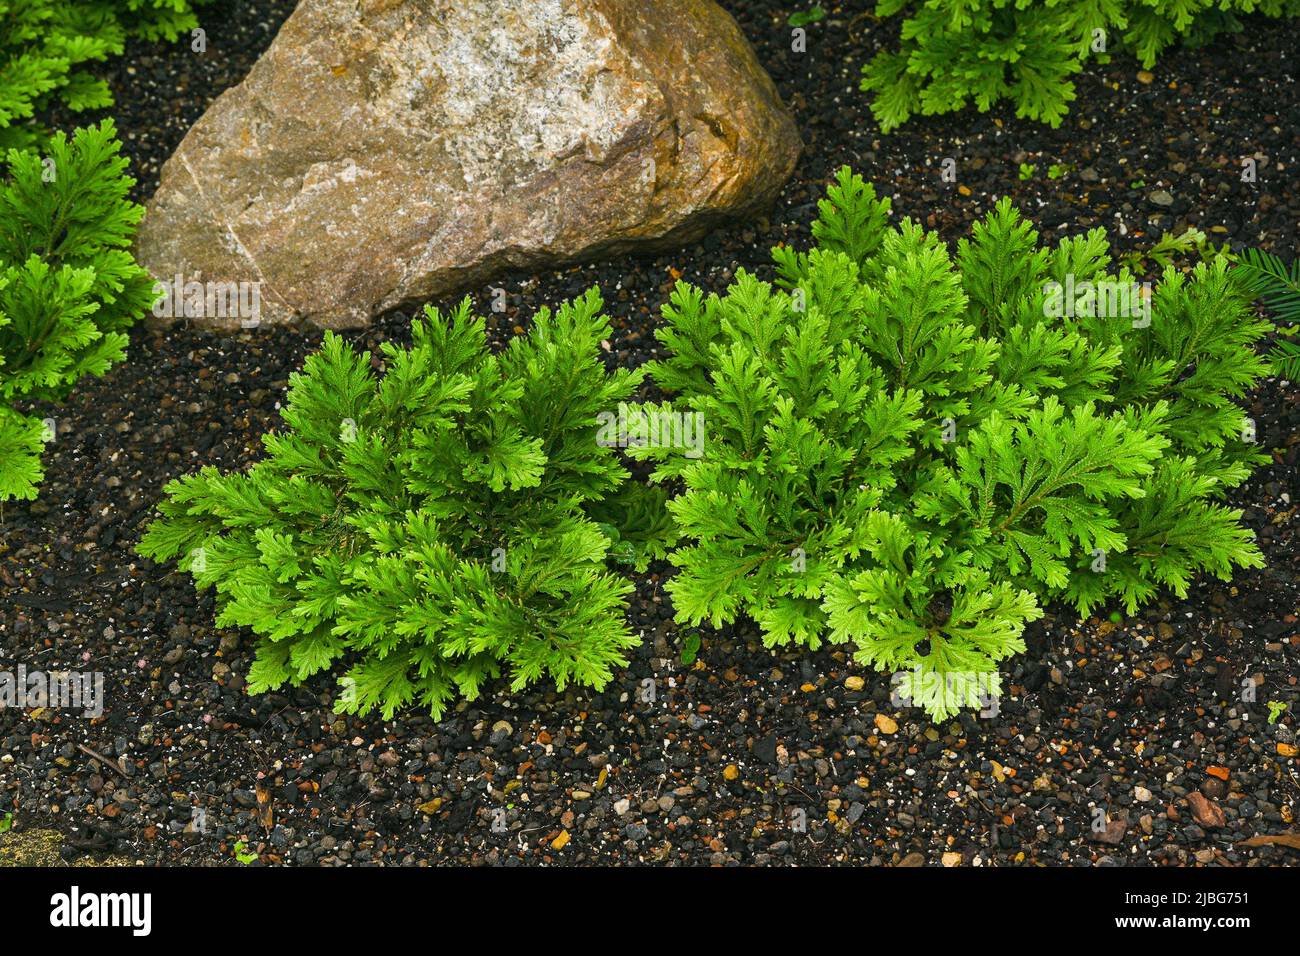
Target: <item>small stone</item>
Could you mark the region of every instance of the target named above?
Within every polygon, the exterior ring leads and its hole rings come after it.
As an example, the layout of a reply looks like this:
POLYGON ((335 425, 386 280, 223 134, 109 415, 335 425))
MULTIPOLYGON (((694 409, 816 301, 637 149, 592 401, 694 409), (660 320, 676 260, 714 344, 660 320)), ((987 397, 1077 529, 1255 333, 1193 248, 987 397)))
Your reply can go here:
POLYGON ((865 682, 861 676, 853 675, 845 679, 844 686, 851 691, 860 691, 864 688, 865 682))
POLYGON ((1148 198, 1153 204, 1164 207, 1172 206, 1174 200, 1173 196, 1166 190, 1156 190, 1150 194, 1148 198))
POLYGON ((1276 746, 1277 753, 1283 757, 1292 758, 1296 757, 1298 752, 1296 745, 1284 742, 1278 742, 1276 746))
POLYGON ((733 781, 739 778, 739 770, 737 766, 733 764, 729 764, 724 768, 723 775, 725 780, 733 781))
POLYGON ((754 740, 751 749, 754 757, 772 765, 777 762, 777 756, 778 742, 775 734, 754 740))
POLYGON ((492 733, 502 733, 509 737, 513 732, 513 727, 509 722, 503 719, 504 720, 499 720, 492 725, 492 733))
POLYGON ((1134 799, 1140 802, 1149 802, 1153 797, 1152 792, 1148 789, 1141 786, 1134 787, 1134 799))
POLYGON ((616 801, 613 806, 615 813, 620 816, 627 814, 630 809, 630 799, 626 798, 623 798, 616 801))
POLYGON ((1144 70, 1140 70, 1137 74, 1137 78, 1139 82, 1145 85, 1151 84, 1154 80, 1154 76, 1151 72, 1144 70))
POLYGON ((875 725, 878 731, 883 734, 888 735, 896 733, 898 729, 897 722, 892 718, 883 714, 877 713, 874 719, 875 725))
POLYGON ((1225 826, 1226 818, 1223 809, 1215 802, 1210 800, 1199 792, 1193 791, 1188 794, 1187 798, 1194 817, 1202 826, 1210 828, 1217 828, 1225 826))
POLYGON ((1127 814, 1121 814, 1107 821, 1104 829, 1100 831, 1090 830, 1089 838, 1093 841, 1110 845, 1117 845, 1121 843, 1128 828, 1128 819, 1127 814))
POLYGON ((557 851, 563 849, 570 839, 569 831, 567 829, 562 831, 559 835, 552 840, 551 845, 552 849, 557 850, 557 851))
POLYGON ((920 867, 924 866, 926 861, 924 855, 918 852, 911 852, 904 857, 897 865, 900 867, 920 867))
POLYGON ((960 865, 963 856, 959 853, 950 851, 942 854, 941 860, 944 867, 954 867, 960 865))

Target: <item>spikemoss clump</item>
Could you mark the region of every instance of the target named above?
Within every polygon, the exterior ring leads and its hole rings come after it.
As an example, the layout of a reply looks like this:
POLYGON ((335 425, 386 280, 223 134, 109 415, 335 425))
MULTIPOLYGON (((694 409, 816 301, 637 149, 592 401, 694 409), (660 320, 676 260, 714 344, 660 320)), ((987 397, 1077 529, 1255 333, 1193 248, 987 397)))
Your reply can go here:
POLYGON ((124 356, 128 329, 154 302, 154 281, 127 251, 143 209, 125 198, 134 181, 125 175, 127 160, 120 156, 113 123, 107 122, 77 131, 69 142, 61 133, 51 138, 45 155, 9 149, 0 181, 0 503, 9 498, 34 498, 42 475, 41 456, 47 429, 39 417, 14 408, 14 401, 61 401, 84 375, 101 375, 124 356))
POLYGON ((148 39, 174 39, 197 25, 189 0, 0 0, 0 148, 42 146, 47 132, 37 118, 56 103, 75 112, 98 109, 112 105, 113 99, 107 83, 87 67, 123 53, 128 36, 139 36, 148 39))
POLYGON ((1163 50, 1174 43, 1202 44, 1220 33, 1241 30, 1239 16, 1256 13, 1272 17, 1300 17, 1300 0, 1128 0, 1122 3, 1087 0, 882 0, 876 6, 877 17, 902 17, 900 49, 879 54, 863 68, 862 89, 875 94, 871 108, 883 130, 889 131, 916 114, 931 115, 956 111, 973 105, 983 112, 1002 99, 1014 103, 1017 115, 1058 126, 1077 95, 1071 77, 1082 69, 1086 61, 1120 50, 1133 55, 1149 70, 1163 50))
POLYGON ((265 436, 266 457, 245 474, 222 474, 212 467, 173 482, 138 550, 158 561, 176 558, 200 588, 214 587, 222 626, 246 626, 260 637, 248 687, 254 693, 301 681, 348 660, 339 709, 360 713, 378 707, 387 716, 416 701, 438 717, 459 697, 475 699, 489 679, 504 673, 514 691, 540 680, 602 688, 636 642, 625 621, 624 600, 633 586, 607 566, 615 541, 623 558, 641 565, 661 549, 649 534, 662 507, 640 501, 615 450, 597 441, 600 417, 631 397, 642 373, 604 369, 598 345, 611 331, 595 289, 582 298, 536 316, 531 332, 497 355, 489 351, 483 321, 472 316, 468 300, 446 317, 431 309, 414 323, 412 347, 382 346, 383 378, 372 372, 370 353, 359 354, 332 332, 291 381, 282 431, 265 436))
POLYGON ((1049 247, 1005 200, 952 253, 938 238, 910 221, 889 225, 889 203, 845 168, 822 204, 812 251, 775 250, 776 285, 742 272, 725 296, 708 296, 679 283, 658 336, 670 355, 650 368, 679 411, 701 414, 708 436, 698 460, 650 446, 629 452, 656 460, 656 479, 680 481, 685 491, 669 505, 685 544, 670 555, 679 572, 668 585, 680 622, 720 625, 746 615, 757 622, 768 645, 849 643, 862 663, 909 674, 902 691, 939 718, 997 693, 997 662, 1023 649, 1022 630, 1046 601, 1065 600, 1083 614, 1112 599, 1134 609, 1168 587, 1182 596, 1195 575, 1262 564, 1251 533, 1221 497, 1264 459, 1236 402, 1267 369, 1253 347, 1266 330, 1224 262, 1202 263, 1187 277, 1170 267, 1154 290, 1141 287, 1127 270, 1113 271, 1106 237, 1099 229, 1049 247))

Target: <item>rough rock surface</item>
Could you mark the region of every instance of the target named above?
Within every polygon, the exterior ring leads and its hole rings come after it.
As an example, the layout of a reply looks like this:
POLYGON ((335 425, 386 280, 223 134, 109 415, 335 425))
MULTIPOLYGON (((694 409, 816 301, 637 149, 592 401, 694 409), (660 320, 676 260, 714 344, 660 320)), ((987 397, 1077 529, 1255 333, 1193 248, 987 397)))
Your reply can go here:
MULTIPOLYGON (((243 83, 223 94, 192 129, 164 168, 139 236, 137 254, 158 279, 259 283, 260 322, 310 321, 330 327, 357 326, 386 309, 482 283, 505 268, 532 267, 690 240, 724 218, 748 216, 772 201, 792 170, 801 146, 795 125, 731 17, 709 0, 493 0, 303 0, 243 83)), ((241 317, 215 315, 211 300, 197 324, 236 327, 241 317)))

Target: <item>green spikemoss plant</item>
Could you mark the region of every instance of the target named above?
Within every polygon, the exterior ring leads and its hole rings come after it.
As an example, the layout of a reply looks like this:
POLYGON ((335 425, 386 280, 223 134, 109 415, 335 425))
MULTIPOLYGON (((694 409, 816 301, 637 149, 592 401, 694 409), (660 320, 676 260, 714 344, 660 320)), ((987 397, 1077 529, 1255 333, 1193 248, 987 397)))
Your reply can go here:
POLYGON ((1300 17, 1300 0, 1037 0, 881 0, 876 6, 876 16, 902 18, 899 50, 881 53, 863 68, 862 90, 875 94, 871 108, 883 130, 889 131, 914 115, 943 114, 975 105, 982 112, 1003 99, 1014 104, 1017 115, 1058 126, 1077 94, 1071 78, 1091 56, 1101 58, 1118 49, 1133 54, 1149 70, 1166 47, 1178 42, 1196 46, 1221 33, 1241 30, 1240 15, 1256 13, 1271 17, 1300 17))
POLYGON ((70 142, 60 133, 51 138, 46 155, 10 149, 0 184, 0 502, 10 498, 34 498, 42 473, 40 457, 48 429, 38 416, 15 409, 14 401, 61 401, 83 375, 101 375, 125 354, 127 328, 152 305, 154 282, 127 251, 143 209, 125 199, 133 181, 128 176, 111 121, 77 131, 70 142))
POLYGON ((88 65, 122 54, 127 36, 171 40, 197 25, 188 0, 0 0, 0 148, 31 147, 44 142, 45 130, 36 119, 56 102, 75 112, 109 107, 113 101, 107 83, 87 69, 88 65))
POLYGON ((998 694, 997 663, 1023 648, 1022 629, 1057 598, 1086 613, 1115 598, 1132 610, 1167 587, 1182 596, 1198 572, 1227 578, 1235 568, 1262 564, 1251 534, 1220 498, 1266 457, 1251 443, 1251 426, 1235 403, 1267 368, 1252 346, 1269 326, 1254 317, 1225 263, 1201 264, 1187 277, 1170 267, 1154 290, 1137 286, 1127 269, 1113 273, 1105 233, 1098 229, 1048 249, 1005 199, 951 251, 911 220, 890 226, 887 201, 845 168, 821 203, 811 252, 776 249, 777 287, 742 271, 725 296, 708 295, 679 282, 657 336, 670 354, 649 367, 658 384, 706 423, 707 439, 697 460, 650 446, 629 451, 656 461, 655 479, 680 481, 683 492, 669 504, 684 543, 670 557, 679 570, 668 586, 681 623, 721 625, 748 614, 768 645, 850 643, 861 663, 901 673, 901 693, 939 718, 998 694))
POLYGON ((638 533, 635 519, 663 511, 638 500, 615 448, 597 441, 600 417, 631 397, 643 373, 604 370, 598 344, 611 331, 595 289, 578 300, 538 314, 530 333, 493 355, 467 300, 445 317, 432 309, 414 323, 411 348, 382 345, 384 375, 372 374, 370 353, 358 354, 332 333, 291 382, 282 431, 265 436, 266 457, 244 474, 223 474, 210 467, 169 484, 157 519, 138 545, 141 553, 161 562, 175 557, 200 588, 215 587, 219 626, 248 626, 260 637, 248 689, 255 693, 302 681, 347 659, 338 709, 362 713, 378 706, 386 717, 415 700, 438 718, 457 697, 476 699, 487 680, 503 673, 516 691, 539 679, 602 688, 636 642, 624 618, 624 600, 632 586, 606 566, 615 543, 640 565, 662 549, 638 533))

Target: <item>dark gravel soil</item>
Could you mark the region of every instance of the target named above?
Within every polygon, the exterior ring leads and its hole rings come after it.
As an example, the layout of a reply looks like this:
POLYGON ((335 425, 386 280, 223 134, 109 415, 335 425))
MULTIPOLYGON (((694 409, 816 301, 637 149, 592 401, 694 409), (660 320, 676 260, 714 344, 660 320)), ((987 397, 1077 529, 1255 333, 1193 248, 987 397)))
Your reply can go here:
MULTIPOLYGON (((50 413, 59 421, 39 501, 6 506, 0 528, 0 668, 103 670, 108 708, 97 722, 55 711, 0 713, 0 818, 11 812, 18 828, 59 828, 69 857, 110 852, 154 863, 234 863, 237 840, 263 863, 744 863, 1257 865, 1296 862, 1293 849, 1241 846, 1248 837, 1290 830, 1300 789, 1291 729, 1300 710, 1296 506, 1300 395, 1293 384, 1270 380, 1247 403, 1274 462, 1234 493, 1269 562, 1229 584, 1209 580, 1130 619, 1080 621, 1063 608, 1031 629, 1028 653, 1009 663, 1001 712, 933 725, 917 711, 891 708, 887 676, 862 671, 837 653, 771 655, 748 624, 705 634, 698 662, 684 668, 660 572, 641 577, 629 615, 646 640, 606 692, 496 694, 437 724, 415 712, 390 722, 334 716, 328 678, 291 693, 248 697, 241 682, 251 659, 248 634, 213 627, 213 603, 185 578, 132 553, 164 481, 205 464, 241 469, 258 456, 260 434, 275 425, 287 378, 318 340, 318 333, 268 330, 225 336, 178 327, 164 334, 138 328, 128 361, 50 413), (1266 700, 1291 705, 1276 725, 1266 724, 1266 700), (1240 703, 1244 678, 1257 685, 1257 704, 1240 703), (638 691, 653 676, 658 699, 644 704, 638 691), (1111 821, 1101 834, 1090 827, 1100 807, 1111 821)), ((850 162, 907 213, 956 238, 1000 195, 1009 193, 1051 238, 1102 224, 1124 250, 1190 223, 1231 244, 1254 243, 1293 256, 1300 210, 1300 92, 1295 79, 1300 34, 1264 19, 1206 49, 1171 51, 1148 77, 1125 57, 1078 78, 1079 101, 1058 131, 1014 119, 1009 110, 922 120, 882 139, 856 88, 857 67, 891 32, 848 3, 809 29, 809 52, 793 54, 780 2, 728 2, 800 120, 807 151, 769 219, 734 226, 672 256, 621 259, 551 274, 509 276, 510 312, 493 318, 500 339, 515 334, 537 307, 600 284, 615 322, 611 360, 638 365, 655 353, 650 331, 675 276, 721 291, 739 266, 763 271, 777 241, 803 243, 829 173, 850 162), (1241 183, 1241 158, 1257 159, 1258 182, 1241 183), (958 184, 940 182, 943 158, 957 160, 958 184), (1038 167, 1031 179, 1017 178, 1020 162, 1038 167)), ((213 96, 242 76, 289 10, 288 2, 234 0, 204 8, 210 50, 199 57, 187 45, 140 45, 105 70, 119 98, 115 114, 146 197, 162 161, 213 96)), ((357 338, 369 346, 404 334, 405 316, 391 315, 357 338)), ((486 311, 490 290, 472 290, 486 311)))

